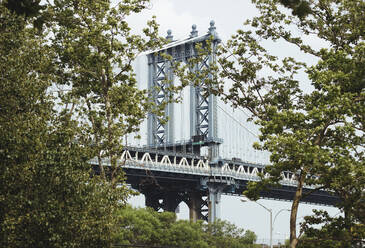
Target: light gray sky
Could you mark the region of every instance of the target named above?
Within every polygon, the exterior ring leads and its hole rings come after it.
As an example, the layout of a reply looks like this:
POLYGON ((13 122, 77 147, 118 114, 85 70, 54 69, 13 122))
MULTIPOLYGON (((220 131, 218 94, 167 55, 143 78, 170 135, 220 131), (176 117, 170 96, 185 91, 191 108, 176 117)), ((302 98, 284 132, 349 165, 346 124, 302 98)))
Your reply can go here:
MULTIPOLYGON (((246 0, 158 0, 152 0, 151 9, 129 18, 129 23, 134 30, 140 30, 144 27, 147 20, 153 15, 155 15, 160 26, 161 35, 166 36, 166 31, 171 28, 174 39, 185 39, 190 33, 192 24, 196 24, 200 35, 207 32, 210 20, 215 20, 218 33, 224 42, 238 29, 241 28, 244 21, 258 13, 254 6, 246 0)), ((238 197, 226 196, 222 196, 221 213, 222 218, 231 222, 245 229, 249 229, 255 232, 258 236, 259 240, 265 239, 268 244, 269 234, 269 213, 260 206, 255 203, 251 202, 242 203, 238 197)), ((274 224, 274 234, 273 238, 282 240, 288 237, 289 231, 289 212, 283 211, 278 216, 274 224)), ((314 61, 313 57, 301 55, 295 47, 278 43, 274 43, 269 45, 268 49, 276 55, 285 56, 300 56, 308 62, 314 61)), ((331 216, 336 214, 340 211, 335 208, 314 206, 314 205, 302 204, 299 209, 298 217, 300 222, 302 216, 310 214, 313 208, 328 210, 331 216)), ((267 200, 259 200, 260 203, 273 210, 273 216, 282 209, 290 209, 292 203, 267 200)), ((184 219, 188 219, 188 209, 185 204, 181 204, 178 217, 184 219)), ((135 206, 144 206, 144 196, 139 196, 131 199, 130 203, 135 206)), ((324 44, 313 38, 308 38, 316 48, 324 44)))

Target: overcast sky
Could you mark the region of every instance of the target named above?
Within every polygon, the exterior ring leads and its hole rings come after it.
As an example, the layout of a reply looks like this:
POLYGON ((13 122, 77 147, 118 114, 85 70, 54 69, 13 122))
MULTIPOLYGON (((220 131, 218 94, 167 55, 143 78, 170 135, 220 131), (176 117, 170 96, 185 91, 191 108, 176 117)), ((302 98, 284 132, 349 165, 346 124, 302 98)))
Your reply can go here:
MULTIPOLYGON (((153 0, 150 9, 129 18, 130 25, 135 30, 141 30, 148 19, 155 15, 160 26, 161 35, 166 36, 167 29, 171 29, 174 39, 182 39, 187 38, 190 33, 192 24, 196 24, 200 35, 207 33, 210 21, 214 19, 217 31, 224 43, 237 29, 241 28, 244 21, 258 13, 254 6, 247 0, 165 0, 153 0)), ((254 203, 250 202, 242 203, 238 197, 222 196, 221 215, 223 219, 232 222, 245 229, 249 229, 255 232, 258 236, 258 240, 265 239, 268 243, 269 235, 269 214, 266 210, 254 203)), ((289 233, 289 212, 283 211, 278 216, 274 225, 274 240, 287 238, 289 233)), ((308 62, 314 59, 309 56, 303 56, 293 47, 278 43, 276 44, 271 44, 269 48, 274 54, 284 56, 300 56, 308 62)), ((273 216, 282 209, 290 209, 292 203, 286 202, 263 200, 259 200, 260 203, 273 210, 273 216)), ((313 205, 301 204, 298 215, 300 222, 303 216, 311 213, 311 209, 316 208, 326 209, 332 215, 338 214, 339 210, 335 208, 321 207, 313 205)), ((188 219, 188 209, 185 204, 181 204, 179 218, 188 219)), ((136 206, 144 206, 143 196, 133 198, 130 202, 136 206)), ((313 39, 313 46, 324 45, 313 39)))

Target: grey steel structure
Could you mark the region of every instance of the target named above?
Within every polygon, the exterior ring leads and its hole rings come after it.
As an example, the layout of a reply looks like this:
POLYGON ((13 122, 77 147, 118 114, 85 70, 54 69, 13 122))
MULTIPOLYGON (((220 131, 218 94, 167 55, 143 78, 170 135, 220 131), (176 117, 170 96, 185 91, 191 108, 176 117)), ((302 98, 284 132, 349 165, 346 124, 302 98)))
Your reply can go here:
MULTIPOLYGON (((148 146, 162 149, 186 152, 187 145, 195 155, 200 155, 200 148, 203 146, 208 146, 209 156, 210 161, 218 159, 219 145, 223 141, 217 137, 217 100, 215 95, 204 96, 203 91, 201 86, 204 82, 204 77, 198 85, 191 85, 190 89, 190 133, 191 139, 183 144, 174 142, 174 111, 173 104, 168 104, 165 110, 165 117, 169 117, 169 121, 165 123, 154 114, 149 114, 148 119, 148 146)), ((215 62, 217 46, 221 41, 217 33, 214 21, 210 21, 210 26, 206 34, 199 36, 195 25, 193 25, 189 38, 181 41, 173 41, 173 37, 169 29, 167 38, 170 42, 167 46, 160 50, 152 52, 148 54, 148 60, 149 76, 148 87, 152 94, 156 105, 160 105, 170 97, 168 89, 169 85, 174 83, 174 76, 172 72, 171 62, 162 55, 165 54, 170 55, 174 61, 182 62, 187 64, 192 72, 198 72, 204 69, 208 69, 215 62), (211 52, 206 55, 199 55, 196 48, 197 43, 203 46, 211 45, 211 52), (193 66, 189 66, 189 59, 194 58, 196 56, 204 56, 199 64, 193 66)), ((220 196, 222 191, 221 186, 214 183, 207 183, 209 193, 208 197, 209 221, 219 218, 219 210, 220 196)), ((197 209, 199 205, 199 212, 194 212, 191 217, 194 219, 204 218, 201 214, 201 207, 203 202, 202 195, 194 194, 190 196, 192 208, 197 209)), ((154 206, 153 199, 146 194, 146 205, 154 206)), ((177 198, 176 193, 171 199, 177 198)))
MULTIPOLYGON (((217 137, 217 98, 212 95, 205 97, 202 93, 201 85, 205 79, 200 84, 191 86, 190 95, 190 140, 179 142, 174 140, 174 111, 172 103, 166 106, 165 115, 170 118, 166 124, 153 114, 148 115, 148 146, 143 149, 129 147, 125 149, 120 160, 124 167, 127 177, 127 181, 132 187, 145 195, 147 205, 157 210, 175 211, 180 202, 185 202, 189 207, 191 220, 203 219, 211 222, 220 217, 221 194, 231 194, 240 195, 246 187, 247 182, 260 180, 257 174, 264 171, 264 165, 243 162, 239 160, 231 161, 218 158, 218 147, 223 141, 217 137), (200 150, 202 146, 207 146, 209 153, 208 158, 201 157, 200 150)), ((149 81, 148 88, 152 91, 155 104, 159 105, 170 97, 168 89, 169 85, 174 83, 174 76, 171 69, 171 61, 167 60, 162 54, 168 54, 176 61, 189 63, 189 59, 198 56, 195 46, 199 43, 203 45, 212 44, 212 52, 204 57, 201 64, 194 66, 191 70, 198 71, 208 67, 215 62, 215 53, 220 40, 215 30, 214 21, 211 21, 209 30, 205 35, 199 36, 194 24, 189 38, 181 41, 174 41, 169 29, 167 38, 171 41, 163 49, 149 53, 148 58, 149 81), (209 38, 212 42, 207 42, 209 38)), ((294 175, 283 173, 282 188, 273 189, 262 193, 262 197, 280 200, 292 200, 296 183, 294 175)), ((311 203, 332 205, 336 202, 337 198, 324 191, 320 191, 304 200, 311 203)), ((103 162, 108 166, 108 161, 103 162)))
MULTIPOLYGON (((210 159, 218 157, 218 148, 222 140, 217 137, 217 100, 215 95, 204 96, 201 86, 204 82, 204 80, 198 85, 191 85, 190 89, 190 132, 191 140, 179 145, 174 139, 174 111, 173 104, 168 104, 165 110, 165 117, 169 117, 169 121, 165 123, 154 114, 149 114, 148 119, 148 145, 151 147, 163 147, 168 150, 173 150, 183 151, 183 146, 193 147, 194 154, 200 155, 200 146, 209 146, 210 159)), ((168 89, 169 85, 174 83, 174 76, 172 72, 171 62, 162 55, 167 54, 172 56, 173 60, 189 64, 189 59, 198 56, 196 46, 199 43, 205 46, 211 43, 211 53, 203 57, 201 63, 190 68, 191 71, 197 72, 206 68, 215 63, 217 45, 221 42, 214 25, 214 21, 211 21, 209 30, 205 35, 199 36, 195 25, 192 26, 192 30, 189 38, 181 41, 172 41, 172 37, 170 29, 166 38, 171 42, 162 49, 148 53, 148 60, 149 76, 148 87, 152 93, 155 104, 159 105, 170 97, 168 89), (211 39, 210 43, 206 42, 211 39)))
MULTIPOLYGON (((167 101, 170 96, 170 93, 168 89, 169 84, 173 84, 173 74, 171 68, 171 62, 165 58, 161 55, 162 51, 154 52, 148 55, 148 71, 149 77, 148 84, 148 88, 152 93, 152 97, 157 107, 167 101)), ((165 124, 157 115, 151 114, 148 115, 148 144, 154 146, 160 146, 168 142, 173 142, 174 138, 173 122, 174 112, 173 105, 169 103, 165 110, 165 116, 169 116, 170 121, 165 124)), ((172 40, 171 30, 169 29, 167 39, 172 40)), ((173 53, 172 48, 162 52, 173 53)))
MULTIPOLYGON (((131 147, 125 147, 119 161, 123 165, 123 169, 127 177, 127 183, 137 190, 145 195, 146 201, 146 206, 152 207, 157 211, 175 211, 177 207, 181 202, 185 202, 188 206, 190 210, 190 218, 193 220, 202 219, 208 221, 212 221, 219 216, 221 195, 241 195, 246 188, 249 181, 260 181, 259 173, 265 173, 264 169, 264 165, 232 160, 219 159, 212 163, 204 157, 200 157, 193 154, 180 154, 169 151, 131 147)), ((295 176, 290 173, 282 173, 281 187, 270 189, 261 193, 262 198, 286 201, 291 201, 296 191, 297 182, 295 176)), ((302 199, 302 202, 325 205, 334 205, 339 199, 329 192, 319 190, 302 199)), ((95 170, 98 171, 98 166, 97 159, 90 161, 94 166, 95 170)), ((303 192, 305 193, 312 190, 314 186, 305 186, 303 192)), ((105 159, 102 163, 107 167, 111 164, 105 159)))

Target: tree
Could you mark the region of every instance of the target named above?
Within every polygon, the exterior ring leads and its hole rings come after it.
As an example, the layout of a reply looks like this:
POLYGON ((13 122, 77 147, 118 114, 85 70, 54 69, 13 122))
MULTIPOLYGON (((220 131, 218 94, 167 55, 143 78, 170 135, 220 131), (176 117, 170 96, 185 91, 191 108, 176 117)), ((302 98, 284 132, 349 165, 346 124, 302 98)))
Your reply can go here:
POLYGON ((302 225, 302 230, 304 231, 304 235, 300 239, 298 247, 362 247, 363 240, 364 234, 364 224, 359 223, 359 220, 352 218, 352 222, 349 226, 346 222, 346 220, 343 216, 331 217, 327 212, 314 210, 315 214, 314 216, 306 216, 305 221, 302 225), (312 226, 316 224, 321 224, 321 226, 319 227, 312 226))
POLYGON ((191 222, 187 220, 178 220, 172 225, 170 227, 167 231, 166 243, 164 244, 167 246, 187 248, 192 247, 196 247, 205 248, 210 247, 208 242, 205 238, 205 233, 203 232, 203 228, 204 224, 201 222, 191 222))
POLYGON ((116 234, 115 241, 116 244, 128 245, 138 245, 159 246, 162 244, 166 234, 166 228, 176 221, 176 217, 173 213, 165 212, 159 214, 151 209, 135 209, 129 206, 125 208, 119 210, 118 218, 119 232, 116 234))
POLYGON ((27 19, 10 11, 0 3, 0 73, 1 77, 0 102, 0 227, 0 243, 2 247, 107 247, 111 245, 111 235, 114 231, 115 211, 124 204, 127 192, 123 189, 112 190, 110 186, 97 178, 90 178, 90 166, 88 162, 92 155, 92 150, 76 142, 82 135, 77 122, 64 113, 58 113, 54 107, 54 100, 49 91, 55 79, 53 61, 54 53, 46 38, 48 33, 40 33, 30 25, 32 18, 27 19))
POLYGON ((52 31, 55 35, 52 40, 53 46, 58 56, 56 62, 58 68, 57 75, 57 84, 60 88, 59 97, 63 105, 63 110, 79 120, 84 132, 88 134, 88 139, 82 141, 85 145, 94 147, 94 155, 98 158, 99 171, 104 179, 110 178, 114 187, 123 180, 121 169, 122 162, 117 161, 122 152, 123 138, 126 134, 137 131, 142 120, 146 117, 146 113, 155 107, 162 110, 164 106, 155 106, 149 100, 147 91, 138 89, 136 80, 133 72, 132 63, 138 54, 147 49, 152 49, 164 41, 158 37, 158 27, 154 19, 149 21, 147 28, 143 30, 145 36, 132 34, 125 17, 133 13, 138 13, 147 7, 148 0, 121 1, 114 4, 106 0, 89 1, 83 0, 69 0, 65 1, 55 1, 49 7, 49 11, 54 14, 52 31), (101 162, 106 158, 110 163, 109 171, 105 172, 101 162))
POLYGON ((124 209, 121 209, 118 216, 119 220, 119 234, 117 234, 115 241, 116 244, 129 245, 139 245, 149 247, 195 247, 206 248, 209 246, 203 238, 202 223, 200 222, 196 223, 192 223, 188 221, 176 221, 176 214, 169 212, 158 213, 152 209, 135 209, 128 207, 124 209))
POLYGON ((253 247, 257 237, 252 231, 247 230, 246 232, 232 224, 225 221, 218 221, 214 223, 206 224, 200 221, 196 223, 184 220, 176 220, 176 214, 169 212, 158 213, 152 209, 136 209, 128 207, 120 210, 118 215, 119 223, 119 232, 115 237, 115 244, 124 245, 154 247, 177 247, 186 248, 190 247, 205 248, 209 247, 218 248, 222 247, 237 248, 253 247))
POLYGON ((292 14, 298 16, 299 18, 303 18, 310 14, 311 10, 309 1, 305 0, 280 0, 281 4, 286 7, 292 9, 292 14))
POLYGON ((253 232, 249 230, 244 231, 244 229, 238 227, 226 221, 219 220, 213 223, 209 223, 203 227, 206 234, 206 240, 210 247, 222 248, 225 247, 239 248, 250 247, 255 247, 254 245, 257 239, 257 235, 253 232))
MULTIPOLYGON (((269 179, 263 176, 260 182, 250 183, 245 194, 253 199, 258 199, 260 191, 273 187, 280 187, 279 183, 283 172, 289 172, 298 180, 291 210, 290 225, 290 239, 291 247, 296 247, 298 240, 296 232, 296 222, 299 203, 308 194, 303 194, 303 187, 308 186, 314 187, 309 193, 322 189, 335 191, 340 198, 339 208, 344 211, 347 226, 351 226, 351 220, 358 202, 363 202, 364 182, 364 151, 365 75, 364 56, 365 4, 362 0, 344 1, 321 0, 317 1, 295 1, 253 0, 261 15, 245 22, 246 30, 238 30, 220 51, 218 62, 219 67, 215 66, 216 74, 211 80, 205 80, 208 91, 220 95, 234 106, 246 109, 251 113, 251 117, 260 128, 260 142, 254 144, 256 149, 270 151, 271 166, 265 167, 265 172, 270 174, 269 179), (312 66, 293 57, 278 58, 265 49, 263 40, 277 45, 285 43, 298 47, 298 52, 310 55, 316 60, 312 66), (314 37, 326 44, 321 49, 315 49, 300 36, 309 36, 314 37), (300 14, 297 3, 303 3, 307 10, 300 14), (311 90, 304 90, 299 84, 309 82, 311 90), (307 74, 308 79, 298 78, 298 72, 307 74), (228 80, 233 85, 226 91, 224 86, 228 80), (293 14, 289 13, 282 5, 292 8, 293 14), (361 201, 354 201, 349 200, 360 196, 361 201)), ((189 74, 187 78, 191 80, 200 80, 202 76, 189 74)), ((201 75, 208 73, 203 71, 201 75)))
POLYGON ((42 1, 38 0, 8 0, 4 1, 4 6, 8 9, 15 14, 19 16, 23 16, 26 18, 31 18, 37 16, 43 7, 40 3, 42 1))

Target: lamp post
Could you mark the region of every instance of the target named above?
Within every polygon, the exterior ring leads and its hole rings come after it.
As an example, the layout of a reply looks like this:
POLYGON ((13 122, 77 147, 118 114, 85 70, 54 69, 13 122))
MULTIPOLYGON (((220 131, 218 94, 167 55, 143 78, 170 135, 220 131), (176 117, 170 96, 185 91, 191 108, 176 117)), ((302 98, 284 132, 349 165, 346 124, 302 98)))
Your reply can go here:
POLYGON ((277 217, 282 211, 291 211, 288 209, 283 209, 279 210, 279 212, 275 215, 274 220, 273 222, 272 218, 272 214, 273 210, 268 208, 260 203, 256 201, 252 201, 246 197, 240 200, 243 202, 245 202, 250 201, 255 203, 259 205, 269 212, 270 216, 270 248, 273 248, 272 240, 273 234, 273 224, 274 224, 277 217))
POLYGON ((277 217, 282 211, 289 211, 289 212, 292 210, 288 209, 282 209, 278 211, 274 218, 273 223, 273 227, 274 229, 274 224, 277 217))
POLYGON ((279 214, 284 211, 289 211, 289 212, 292 210, 288 209, 282 209, 278 211, 275 216, 273 221, 272 228, 271 232, 273 232, 275 221, 279 214))

